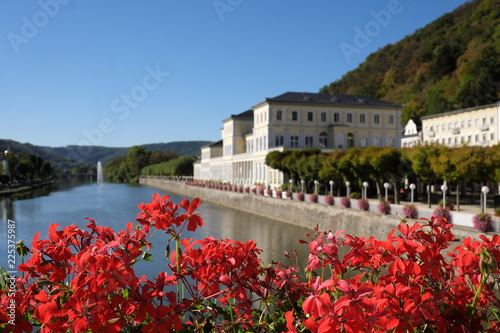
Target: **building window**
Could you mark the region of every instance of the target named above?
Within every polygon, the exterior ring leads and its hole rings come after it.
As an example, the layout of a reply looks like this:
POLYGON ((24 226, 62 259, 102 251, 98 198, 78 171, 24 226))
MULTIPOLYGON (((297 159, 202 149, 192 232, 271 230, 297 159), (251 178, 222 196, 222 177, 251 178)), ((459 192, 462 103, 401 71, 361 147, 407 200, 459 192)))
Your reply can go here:
POLYGON ((283 146, 284 142, 284 137, 282 136, 276 136, 275 139, 276 142, 275 143, 276 147, 279 147, 283 146))
POLYGON ((311 122, 313 121, 313 112, 308 112, 307 116, 307 120, 311 122))
POLYGON ((451 121, 449 124, 448 122, 448 130, 451 130, 452 125, 451 121))
POLYGON ((335 123, 339 123, 340 121, 340 114, 338 113, 334 113, 334 121, 335 123))
POLYGON ((290 147, 293 148, 297 148, 298 146, 299 137, 297 136, 291 136, 290 139, 290 147))
POLYGON ((445 131, 445 124, 442 124, 442 131, 445 131))
POLYGON ((465 126, 465 122, 463 119, 461 122, 461 128, 463 129, 465 126))
POLYGON ((469 134, 467 141, 469 143, 471 143, 471 137, 469 134))
POLYGON ((494 125, 495 121, 494 119, 496 118, 493 116, 491 116, 490 119, 490 124, 493 125, 494 125))
POLYGON ((326 122, 326 117, 327 119, 326 115, 326 112, 322 112, 321 115, 321 122, 326 122))
POLYGON ((347 146, 348 150, 349 148, 353 148, 354 146, 354 135, 352 133, 348 133, 347 136, 347 146))
POLYGON ((375 124, 379 124, 380 122, 380 115, 376 114, 375 116, 374 114, 374 122, 375 124))
POLYGON ((297 111, 293 111, 292 114, 292 121, 298 121, 298 113, 297 111))
POLYGON ((476 143, 479 142, 479 135, 476 134, 475 137, 475 141, 476 143))
POLYGON ((490 140, 493 141, 495 140, 495 136, 494 133, 490 133, 490 140))
POLYGON ((348 113, 347 116, 347 123, 351 123, 353 122, 353 118, 351 113, 348 113))
POLYGON ((448 145, 451 145, 451 138, 448 138, 448 145))
POLYGON ((327 134, 325 132, 321 132, 323 133, 320 133, 319 138, 319 146, 322 148, 326 148, 327 146, 327 134))
POLYGON ((390 125, 393 125, 394 123, 394 115, 389 115, 388 121, 390 125))
POLYGON ((365 114, 360 114, 360 120, 359 118, 360 123, 365 123, 365 114))
POLYGON ((469 129, 472 125, 472 121, 470 118, 468 121, 468 127, 469 129))
POLYGON ((282 119, 282 111, 280 110, 278 110, 276 114, 276 120, 281 121, 282 119))
POLYGON ((486 134, 484 134, 482 135, 483 143, 486 143, 486 134))
POLYGON ((313 147, 313 136, 306 136, 305 139, 305 146, 309 148, 309 147, 313 147))

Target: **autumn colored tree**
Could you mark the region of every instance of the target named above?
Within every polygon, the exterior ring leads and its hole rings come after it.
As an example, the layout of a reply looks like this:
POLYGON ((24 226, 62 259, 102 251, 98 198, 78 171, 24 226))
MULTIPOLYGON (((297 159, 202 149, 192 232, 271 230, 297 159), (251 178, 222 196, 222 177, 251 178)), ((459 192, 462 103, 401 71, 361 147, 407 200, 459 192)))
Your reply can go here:
POLYGON ((416 146, 404 151, 408 160, 410 161, 412 168, 416 175, 422 179, 427 185, 427 198, 429 209, 431 206, 431 193, 430 188, 431 182, 436 181, 437 177, 432 167, 432 158, 436 158, 439 154, 439 145, 434 145, 425 144, 416 146))

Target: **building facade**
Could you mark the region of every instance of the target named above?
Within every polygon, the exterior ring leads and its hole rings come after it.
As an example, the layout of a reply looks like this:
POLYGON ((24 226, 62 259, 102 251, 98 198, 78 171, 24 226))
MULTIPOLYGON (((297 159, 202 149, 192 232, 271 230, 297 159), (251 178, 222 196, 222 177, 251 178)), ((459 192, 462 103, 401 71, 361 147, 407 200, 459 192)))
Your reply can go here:
POLYGON ((425 143, 435 143, 453 147, 458 147, 463 145, 474 146, 491 146, 500 143, 499 138, 500 128, 499 124, 500 110, 500 102, 496 102, 498 103, 453 111, 422 117, 422 141, 425 143))
POLYGON ((279 171, 268 168, 265 164, 265 156, 272 150, 319 148, 325 151, 329 151, 368 146, 384 146, 399 147, 402 138, 401 111, 402 106, 362 96, 288 92, 279 96, 266 99, 249 110, 237 115, 233 115, 224 121, 220 141, 202 148, 201 158, 194 166, 194 178, 201 180, 213 180, 249 186, 258 183, 276 187, 287 181, 279 171))

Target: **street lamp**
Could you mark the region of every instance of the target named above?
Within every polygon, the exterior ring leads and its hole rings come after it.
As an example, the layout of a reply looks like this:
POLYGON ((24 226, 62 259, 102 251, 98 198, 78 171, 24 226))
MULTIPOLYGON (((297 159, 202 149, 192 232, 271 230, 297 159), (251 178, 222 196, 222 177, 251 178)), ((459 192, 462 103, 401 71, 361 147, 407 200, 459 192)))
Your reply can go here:
POLYGON ((333 189, 334 181, 332 180, 329 181, 330 189, 330 194, 333 195, 333 189))
POLYGON ((481 189, 482 192, 484 196, 484 204, 483 213, 486 213, 487 207, 487 195, 489 191, 489 187, 487 186, 483 186, 481 189))
POLYGON ((414 199, 414 191, 416 187, 416 185, 412 183, 412 184, 409 185, 409 186, 411 190, 411 203, 413 203, 414 199))
POLYGON ((290 185, 289 190, 293 192, 293 179, 290 179, 289 182, 290 185))
POLYGON ((348 181, 346 181, 345 184, 347 188, 347 191, 346 196, 349 197, 350 195, 350 182, 348 181))
POLYGON ((388 183, 386 181, 383 185, 385 189, 385 200, 388 201, 388 189, 389 189, 391 185, 388 183))
POLYGON ((367 187, 369 186, 368 182, 364 181, 366 182, 363 182, 364 192, 364 199, 367 199, 367 187))
POLYGON ((303 192, 304 194, 304 184, 305 182, 302 178, 301 183, 302 194, 303 192))
POLYGON ((441 190, 443 193, 443 207, 446 207, 446 192, 448 188, 446 184, 444 184, 441 186, 441 190))
POLYGON ((315 193, 318 194, 318 189, 319 181, 315 180, 314 182, 315 186, 315 193))

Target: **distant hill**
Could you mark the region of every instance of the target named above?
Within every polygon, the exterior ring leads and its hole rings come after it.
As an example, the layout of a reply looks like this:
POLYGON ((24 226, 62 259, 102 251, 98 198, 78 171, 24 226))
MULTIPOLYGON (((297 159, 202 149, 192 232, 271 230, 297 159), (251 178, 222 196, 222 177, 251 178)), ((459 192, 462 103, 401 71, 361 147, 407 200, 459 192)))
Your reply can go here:
MULTIPOLYGON (((43 160, 52 162, 57 169, 62 170, 67 170, 85 164, 96 165, 99 160, 104 164, 116 158, 126 156, 131 147, 125 148, 120 148, 96 146, 80 146, 50 147, 38 146, 28 143, 20 143, 16 141, 0 139, 0 152, 8 149, 14 153, 23 152, 40 156, 43 160)), ((170 151, 185 156, 197 157, 200 153, 200 148, 212 142, 210 141, 184 141, 182 142, 176 142, 149 144, 139 145, 148 150, 165 152, 170 151)))
POLYGON ((364 95, 394 103, 405 105, 403 112, 403 126, 410 118, 419 121, 420 117, 452 110, 494 103, 500 99, 500 2, 496 0, 473 0, 461 6, 394 44, 390 44, 368 56, 366 60, 357 68, 345 74, 341 79, 321 88, 321 92, 333 94, 345 94, 364 95))

